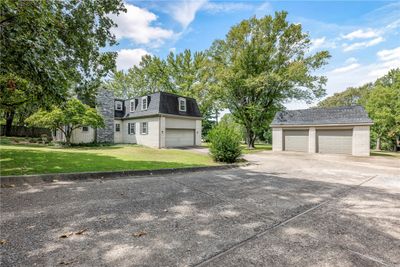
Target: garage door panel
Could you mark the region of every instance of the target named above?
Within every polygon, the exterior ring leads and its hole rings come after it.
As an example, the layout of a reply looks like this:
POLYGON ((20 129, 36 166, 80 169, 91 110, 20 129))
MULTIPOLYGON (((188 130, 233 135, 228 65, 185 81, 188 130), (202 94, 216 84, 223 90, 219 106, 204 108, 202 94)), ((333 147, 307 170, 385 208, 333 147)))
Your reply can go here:
POLYGON ((194 130, 190 129, 166 129, 166 147, 172 147, 189 146, 193 146, 195 143, 195 139, 194 130))
POLYGON ((352 154, 352 136, 353 134, 351 129, 347 130, 317 130, 317 145, 319 153, 342 154, 352 154))
POLYGON ((308 152, 309 132, 308 130, 284 130, 283 135, 284 133, 284 151, 289 151, 308 152))

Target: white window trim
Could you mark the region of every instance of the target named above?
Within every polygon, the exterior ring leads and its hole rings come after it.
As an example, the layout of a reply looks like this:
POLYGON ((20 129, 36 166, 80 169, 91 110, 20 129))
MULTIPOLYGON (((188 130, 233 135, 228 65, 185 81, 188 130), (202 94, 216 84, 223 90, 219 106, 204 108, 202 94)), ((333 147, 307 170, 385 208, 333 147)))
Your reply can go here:
POLYGON ((131 135, 135 135, 136 133, 136 123, 132 122, 134 123, 128 123, 128 134, 131 135), (132 129, 132 125, 133 127, 133 132, 132 129))
POLYGON ((115 104, 115 110, 123 110, 123 103, 120 101, 116 101, 115 104), (118 103, 119 105, 120 103, 120 109, 119 107, 118 103))
POLYGON ((89 131, 89 127, 87 126, 83 126, 82 128, 82 132, 86 132, 89 131), (86 130, 83 129, 87 128, 86 129, 86 130))
POLYGON ((145 96, 141 98, 141 110, 147 110, 148 108, 148 100, 147 96, 145 96), (144 109, 143 106, 144 101, 143 103, 144 99, 146 102, 146 106, 144 109))
POLYGON ((143 135, 148 134, 148 122, 141 122, 140 125, 140 133, 143 135), (144 127, 143 128, 144 123, 146 126, 146 131, 143 131, 144 127))
POLYGON ((187 106, 186 99, 181 97, 179 98, 178 99, 178 107, 179 111, 186 112, 187 110, 187 106), (184 109, 181 109, 181 101, 185 102, 184 103, 184 109))
POLYGON ((115 132, 119 132, 121 131, 121 124, 119 123, 115 123, 115 132), (117 131, 117 125, 119 125, 119 130, 117 131))
POLYGON ((130 103, 130 112, 134 112, 135 110, 135 100, 131 100, 130 103))

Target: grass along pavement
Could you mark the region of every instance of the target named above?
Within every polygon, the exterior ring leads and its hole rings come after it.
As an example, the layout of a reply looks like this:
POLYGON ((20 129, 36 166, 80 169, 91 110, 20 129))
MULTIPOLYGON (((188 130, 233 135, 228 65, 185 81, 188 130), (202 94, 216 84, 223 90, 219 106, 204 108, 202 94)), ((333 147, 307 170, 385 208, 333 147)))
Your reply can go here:
POLYGON ((48 146, 32 145, 16 145, 2 144, 0 147, 0 175, 4 176, 9 175, 41 174, 54 173, 66 173, 79 172, 102 171, 141 170, 171 168, 177 168, 207 166, 212 166, 217 165, 208 155, 194 152, 175 149, 156 149, 134 145, 118 145, 99 147, 83 147, 61 148, 48 146))
MULTIPOLYGON (((256 143, 254 149, 248 149, 246 144, 242 144, 240 145, 242 149, 242 153, 244 154, 257 153, 255 152, 267 151, 272 150, 272 145, 270 144, 260 143, 256 143)), ((209 143, 202 143, 202 146, 205 147, 209 148, 211 144, 209 143)))

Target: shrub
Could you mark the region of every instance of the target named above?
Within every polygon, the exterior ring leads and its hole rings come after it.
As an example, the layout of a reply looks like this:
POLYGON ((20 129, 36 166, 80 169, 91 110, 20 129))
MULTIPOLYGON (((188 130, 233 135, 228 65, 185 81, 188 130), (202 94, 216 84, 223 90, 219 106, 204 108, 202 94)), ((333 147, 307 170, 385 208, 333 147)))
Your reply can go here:
POLYGON ((208 136, 211 143, 210 147, 210 151, 212 156, 216 161, 229 163, 233 163, 238 159, 241 154, 241 149, 240 145, 241 135, 234 127, 230 127, 227 123, 221 123, 216 126, 210 131, 208 136))

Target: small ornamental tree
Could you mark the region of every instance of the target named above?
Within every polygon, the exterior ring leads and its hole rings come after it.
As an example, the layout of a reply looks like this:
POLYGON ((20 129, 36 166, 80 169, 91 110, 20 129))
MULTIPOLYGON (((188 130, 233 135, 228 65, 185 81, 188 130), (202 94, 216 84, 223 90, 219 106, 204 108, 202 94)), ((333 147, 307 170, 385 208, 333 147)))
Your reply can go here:
POLYGON ((235 162, 240 156, 242 152, 240 147, 241 135, 240 131, 236 128, 226 123, 221 122, 216 126, 209 132, 208 137, 211 143, 210 152, 215 161, 230 163, 235 162))
POLYGON ((25 120, 29 125, 49 128, 53 130, 60 130, 64 135, 66 140, 66 144, 69 145, 71 144, 71 138, 73 130, 85 126, 90 126, 94 128, 104 127, 104 122, 102 117, 97 112, 94 108, 90 108, 89 106, 84 104, 77 99, 73 98, 66 102, 65 106, 59 107, 54 106, 51 111, 41 110, 31 116, 25 120))

